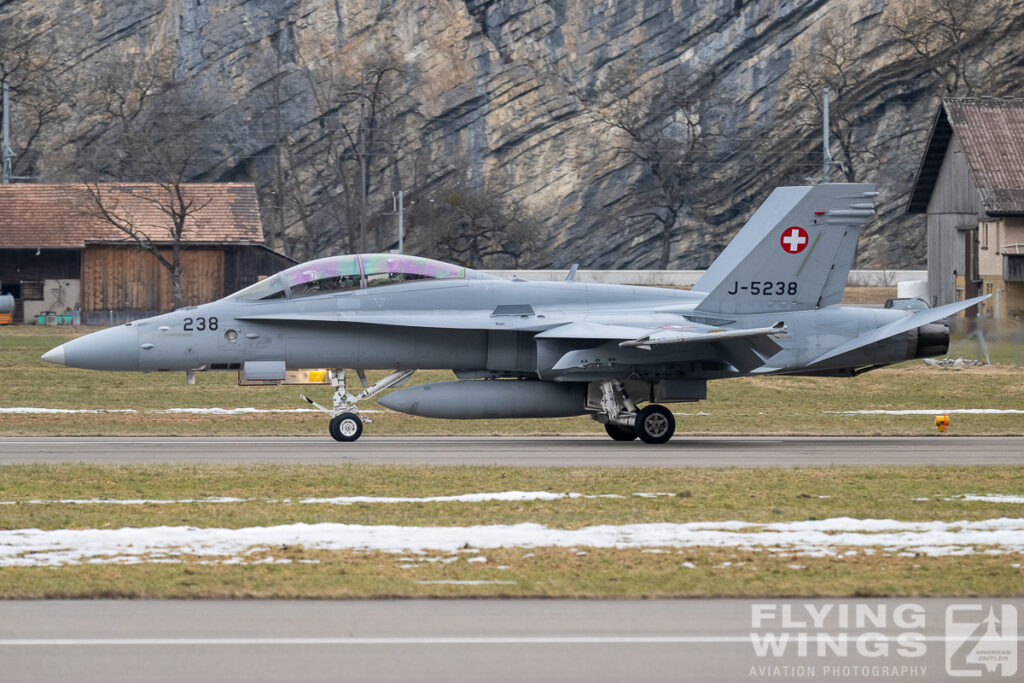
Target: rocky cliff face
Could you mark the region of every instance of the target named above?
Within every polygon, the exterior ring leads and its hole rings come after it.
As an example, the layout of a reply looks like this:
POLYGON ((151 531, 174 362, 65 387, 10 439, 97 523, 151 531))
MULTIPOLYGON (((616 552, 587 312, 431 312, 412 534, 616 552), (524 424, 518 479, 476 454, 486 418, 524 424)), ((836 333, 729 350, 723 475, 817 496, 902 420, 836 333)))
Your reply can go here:
MULTIPOLYGON (((255 180, 261 192, 264 220, 277 244, 299 256, 350 249, 358 232, 360 157, 367 159, 369 248, 385 248, 392 239, 391 193, 402 188, 410 200, 423 203, 456 186, 532 216, 536 246, 522 266, 656 267, 666 208, 656 164, 680 166, 674 190, 685 195, 682 212, 673 221, 668 263, 679 268, 705 267, 772 187, 821 175, 820 120, 808 87, 832 48, 846 67, 834 106, 854 151, 832 148, 856 179, 879 183, 881 211, 862 238, 859 267, 920 267, 924 260, 923 222, 902 213, 943 87, 927 60, 888 28, 898 8, 882 0, 385 0, 122 0, 0 1, 0 30, 41 36, 35 43, 64 61, 51 75, 51 100, 60 101, 20 160, 24 171, 48 182, 79 179, 83 152, 118 154, 104 79, 93 76, 115 70, 117 83, 149 92, 146 106, 158 108, 170 92, 184 93, 206 107, 193 133, 202 147, 192 176, 198 180, 255 180), (635 103, 638 123, 658 145, 702 143, 691 156, 645 160, 623 128, 607 125, 616 102, 635 103), (701 102, 672 100, 684 83, 699 83, 701 102), (143 73, 157 76, 147 88, 143 73)), ((962 38, 974 95, 1021 94, 1024 13, 1016 2, 979 0, 973 20, 985 27, 962 38)), ((411 250, 435 256, 434 235, 413 206, 410 211, 411 250)), ((24 147, 29 117, 22 111, 17 141, 24 147)))

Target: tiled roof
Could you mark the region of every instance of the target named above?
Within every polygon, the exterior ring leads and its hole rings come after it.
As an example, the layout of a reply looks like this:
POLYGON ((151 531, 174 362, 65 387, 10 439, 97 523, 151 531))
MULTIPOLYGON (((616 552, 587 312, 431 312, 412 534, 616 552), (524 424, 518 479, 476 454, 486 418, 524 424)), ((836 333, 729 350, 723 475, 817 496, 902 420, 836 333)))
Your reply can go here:
POLYGON ((925 210, 938 176, 938 170, 952 135, 957 136, 974 181, 979 190, 985 212, 992 216, 1024 214, 1024 99, 1012 98, 958 98, 945 100, 936 118, 931 137, 922 162, 908 208, 909 213, 919 213, 925 210))
MULTIPOLYGON (((0 184, 0 248, 80 248, 90 241, 112 242, 131 241, 126 235, 101 217, 87 186, 80 184, 0 184)), ((252 183, 181 184, 184 197, 198 208, 188 221, 182 238, 186 242, 219 243, 264 243, 255 188, 252 183)), ((161 208, 170 199, 169 190, 157 183, 102 183, 98 185, 104 208, 142 228, 154 242, 171 243, 170 218, 161 208)))

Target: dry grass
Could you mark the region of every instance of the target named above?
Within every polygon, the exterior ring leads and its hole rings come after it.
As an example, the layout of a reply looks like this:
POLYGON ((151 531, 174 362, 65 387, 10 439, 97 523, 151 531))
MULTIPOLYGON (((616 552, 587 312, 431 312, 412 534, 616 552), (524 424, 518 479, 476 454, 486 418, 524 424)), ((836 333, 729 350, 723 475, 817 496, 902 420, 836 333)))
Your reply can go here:
POLYGON ((3 507, 0 528, 87 528, 174 525, 240 527, 305 522, 455 526, 476 524, 535 522, 568 529, 597 524, 742 520, 757 523, 842 517, 867 518, 885 516, 906 521, 982 519, 1020 516, 1024 505, 945 500, 961 494, 1021 493, 1024 489, 1024 467, 844 467, 779 469, 432 466, 376 465, 302 466, 141 465, 119 466, 64 464, 60 465, 13 465, 0 468, 0 501, 23 501, 3 507), (624 497, 523 502, 302 504, 299 499, 360 495, 418 497, 510 490, 617 494, 624 497), (97 498, 166 500, 199 499, 209 497, 253 498, 249 502, 134 505, 29 504, 24 501, 97 498), (646 499, 632 494, 653 492, 674 494, 646 499))
POLYGON ((177 598, 378 598, 401 597, 567 597, 590 598, 790 596, 1024 596, 1024 574, 1017 556, 994 556, 919 558, 859 554, 845 557, 809 558, 727 549, 668 549, 660 555, 637 550, 507 549, 481 551, 487 562, 470 564, 467 559, 479 554, 425 555, 413 560, 389 553, 350 551, 309 551, 293 547, 264 555, 293 563, 243 566, 201 565, 192 561, 171 565, 146 564, 131 566, 96 565, 56 568, 4 568, 3 597, 12 599, 177 598), (502 581, 479 585, 425 584, 421 581, 502 581), (448 564, 425 561, 429 558, 459 558, 448 564))
MULTIPOLYGON (((32 465, 0 468, 0 501, 92 497, 166 499, 230 496, 258 499, 239 503, 142 505, 4 504, 2 528, 115 528, 163 525, 233 528, 303 522, 453 526, 531 522, 562 528, 607 524, 741 519, 757 523, 839 517, 950 521, 1020 516, 1021 504, 968 502, 946 499, 963 493, 1018 493, 1024 489, 1024 467, 739 469, 415 467, 355 465, 303 467, 287 466, 140 466, 32 465), (344 495, 421 496, 513 489, 622 494, 623 498, 571 499, 532 502, 301 504, 296 499, 344 495), (635 497, 635 492, 668 492, 676 495, 653 498, 635 497)), ((647 549, 510 548, 410 555, 350 550, 324 551, 291 546, 257 551, 248 560, 288 560, 287 564, 216 565, 207 557, 185 557, 180 564, 80 565, 52 568, 3 568, 0 598, 238 598, 245 597, 300 598, 452 596, 615 597, 883 595, 1024 595, 1020 555, 979 554, 957 557, 905 557, 856 549, 851 555, 817 558, 726 548, 647 549), (419 581, 501 581, 480 585, 423 584, 419 581), (468 562, 483 555, 485 562, 468 562)))

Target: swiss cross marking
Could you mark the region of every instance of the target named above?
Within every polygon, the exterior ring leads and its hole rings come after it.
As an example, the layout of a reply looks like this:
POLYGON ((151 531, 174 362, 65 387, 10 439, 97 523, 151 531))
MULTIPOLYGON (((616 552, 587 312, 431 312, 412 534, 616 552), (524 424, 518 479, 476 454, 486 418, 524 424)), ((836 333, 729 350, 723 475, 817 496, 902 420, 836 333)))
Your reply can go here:
POLYGON ((781 239, 781 245, 784 251, 791 254, 796 254, 802 252, 808 244, 809 240, 807 232, 802 228, 798 226, 793 226, 786 229, 783 233, 781 239))

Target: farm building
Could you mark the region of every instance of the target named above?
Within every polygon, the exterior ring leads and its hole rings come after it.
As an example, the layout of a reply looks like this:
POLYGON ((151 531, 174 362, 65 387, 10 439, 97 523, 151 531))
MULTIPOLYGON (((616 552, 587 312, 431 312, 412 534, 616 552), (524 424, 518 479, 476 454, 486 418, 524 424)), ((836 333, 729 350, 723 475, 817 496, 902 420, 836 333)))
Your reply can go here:
POLYGON ((907 209, 908 214, 926 214, 929 290, 932 305, 939 305, 983 294, 993 294, 982 306, 982 315, 1003 318, 1024 318, 1024 99, 971 98, 945 100, 937 113, 907 209))
MULTIPOLYGON (((105 324, 112 319, 121 322, 172 310, 171 277, 153 255, 139 249, 130 237, 94 211, 86 210, 88 195, 85 185, 63 184, 0 184, 0 291, 15 296, 15 321, 34 322, 45 312, 60 314, 80 311, 83 324, 105 324)), ((182 283, 185 306, 219 298, 291 265, 294 261, 265 247, 254 185, 242 182, 180 185, 197 209, 187 220, 182 235, 182 283)), ((160 196, 166 197, 167 189, 158 184, 115 183, 99 185, 120 216, 129 216, 134 224, 142 227, 169 260, 172 241, 168 215, 160 209, 160 196)))

